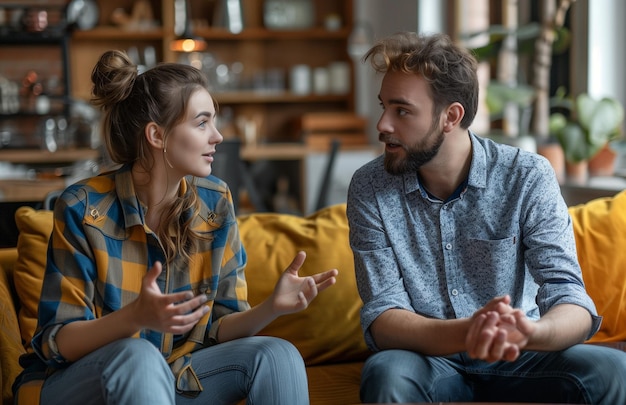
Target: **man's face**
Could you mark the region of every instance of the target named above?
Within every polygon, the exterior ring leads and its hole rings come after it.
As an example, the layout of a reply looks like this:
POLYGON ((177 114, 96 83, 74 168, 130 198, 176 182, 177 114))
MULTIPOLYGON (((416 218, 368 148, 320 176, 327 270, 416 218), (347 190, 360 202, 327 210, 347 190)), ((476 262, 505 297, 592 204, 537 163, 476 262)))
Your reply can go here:
POLYGON ((428 84, 421 76, 399 72, 387 72, 383 79, 379 96, 380 102, 383 112, 378 122, 379 140, 385 144, 385 170, 392 174, 400 174, 411 171, 415 171, 432 160, 437 154, 444 140, 444 135, 439 120, 433 119, 433 102, 429 92, 428 84))

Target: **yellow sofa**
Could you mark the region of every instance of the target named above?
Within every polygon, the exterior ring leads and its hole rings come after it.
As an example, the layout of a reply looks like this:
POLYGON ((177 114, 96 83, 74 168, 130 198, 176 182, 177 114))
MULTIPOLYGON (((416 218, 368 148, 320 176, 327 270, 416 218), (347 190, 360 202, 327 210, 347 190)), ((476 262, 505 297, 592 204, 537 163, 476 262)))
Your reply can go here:
MULTIPOLYGON (((359 322, 360 299, 357 293, 352 256, 348 242, 348 228, 344 204, 323 209, 308 217, 299 217, 282 214, 253 214, 239 217, 241 236, 249 256, 249 263, 246 271, 249 287, 249 300, 253 306, 270 293, 281 271, 290 261, 297 250, 306 250, 308 255, 301 274, 309 274, 337 267, 340 272, 335 286, 323 292, 309 308, 301 313, 279 318, 260 333, 282 337, 294 343, 306 360, 311 404, 359 404, 358 393, 361 367, 369 352, 364 343, 359 322)), ((626 336, 626 191, 612 198, 604 198, 571 208, 579 256, 587 288, 604 318, 602 330, 589 342, 614 345, 623 348, 626 336)), ((22 207, 15 215, 20 235, 17 249, 0 249, 0 327, 0 352, 3 404, 11 404, 11 383, 20 370, 17 360, 34 329, 37 300, 47 241, 51 228, 51 212, 22 207)))
MULTIPOLYGON (((307 364, 311 404, 353 404, 359 402, 358 390, 362 363, 369 353, 362 336, 359 320, 360 299, 357 293, 352 256, 348 242, 348 227, 345 215, 345 205, 334 205, 307 217, 268 213, 243 216, 238 217, 241 237, 248 254, 247 276, 250 303, 254 305, 269 295, 282 271, 290 262, 298 250, 305 250, 308 256, 299 274, 311 274, 333 268, 340 269, 336 285, 322 292, 306 310, 297 314, 280 317, 260 333, 284 338, 296 344, 307 364)), ((26 351, 24 344, 30 340, 36 325, 37 304, 46 257, 47 242, 52 228, 52 212, 25 207, 20 207, 14 216, 20 233, 17 248, 0 250, 0 325, 0 350, 3 404, 12 404, 11 384, 21 369, 18 363, 18 356, 26 351)))

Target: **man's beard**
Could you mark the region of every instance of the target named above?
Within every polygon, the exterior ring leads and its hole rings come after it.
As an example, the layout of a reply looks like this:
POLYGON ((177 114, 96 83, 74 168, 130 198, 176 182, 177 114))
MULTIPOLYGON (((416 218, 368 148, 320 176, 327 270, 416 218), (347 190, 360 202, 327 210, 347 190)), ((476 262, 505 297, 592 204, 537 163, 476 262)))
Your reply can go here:
MULTIPOLYGON (((440 130, 436 127, 433 127, 423 141, 413 146, 402 146, 406 152, 406 157, 403 158, 398 155, 394 154, 385 153, 384 160, 384 167, 387 172, 393 175, 400 175, 409 172, 417 172, 419 168, 433 159, 437 155, 444 140, 444 135, 442 130, 436 136, 435 131, 440 130), (434 134, 434 143, 428 146, 434 134)), ((384 137, 382 134, 378 137, 383 141, 384 137)))

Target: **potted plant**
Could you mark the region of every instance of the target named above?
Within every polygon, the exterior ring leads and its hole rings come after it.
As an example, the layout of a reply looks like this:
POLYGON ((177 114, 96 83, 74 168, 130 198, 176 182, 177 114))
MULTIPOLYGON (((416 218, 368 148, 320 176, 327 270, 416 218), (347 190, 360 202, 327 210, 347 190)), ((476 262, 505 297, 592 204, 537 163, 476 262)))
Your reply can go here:
MULTIPOLYGON (((552 101, 552 106, 557 110, 550 115, 550 133, 556 137, 564 152, 566 164, 571 167, 575 165, 582 166, 586 169, 590 160, 596 156, 603 150, 610 150, 610 142, 616 140, 621 136, 624 117, 624 109, 622 105, 617 99, 610 97, 604 97, 600 99, 596 99, 585 93, 581 94, 574 98, 564 96, 564 91, 560 89, 552 101)), ((612 167, 614 161, 607 161, 608 164, 612 167)))

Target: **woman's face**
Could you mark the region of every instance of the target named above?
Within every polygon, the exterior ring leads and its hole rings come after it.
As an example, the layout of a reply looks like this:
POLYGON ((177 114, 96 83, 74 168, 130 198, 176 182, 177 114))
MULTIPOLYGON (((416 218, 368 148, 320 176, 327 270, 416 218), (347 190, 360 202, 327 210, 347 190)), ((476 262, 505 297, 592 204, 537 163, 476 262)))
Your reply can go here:
POLYGON ((216 147, 223 139, 215 124, 216 120, 216 113, 214 104, 211 95, 204 89, 199 89, 191 95, 185 116, 181 122, 173 128, 166 141, 165 157, 170 168, 177 171, 181 176, 190 175, 201 177, 205 177, 211 174, 212 169, 211 165, 213 161, 216 147))

